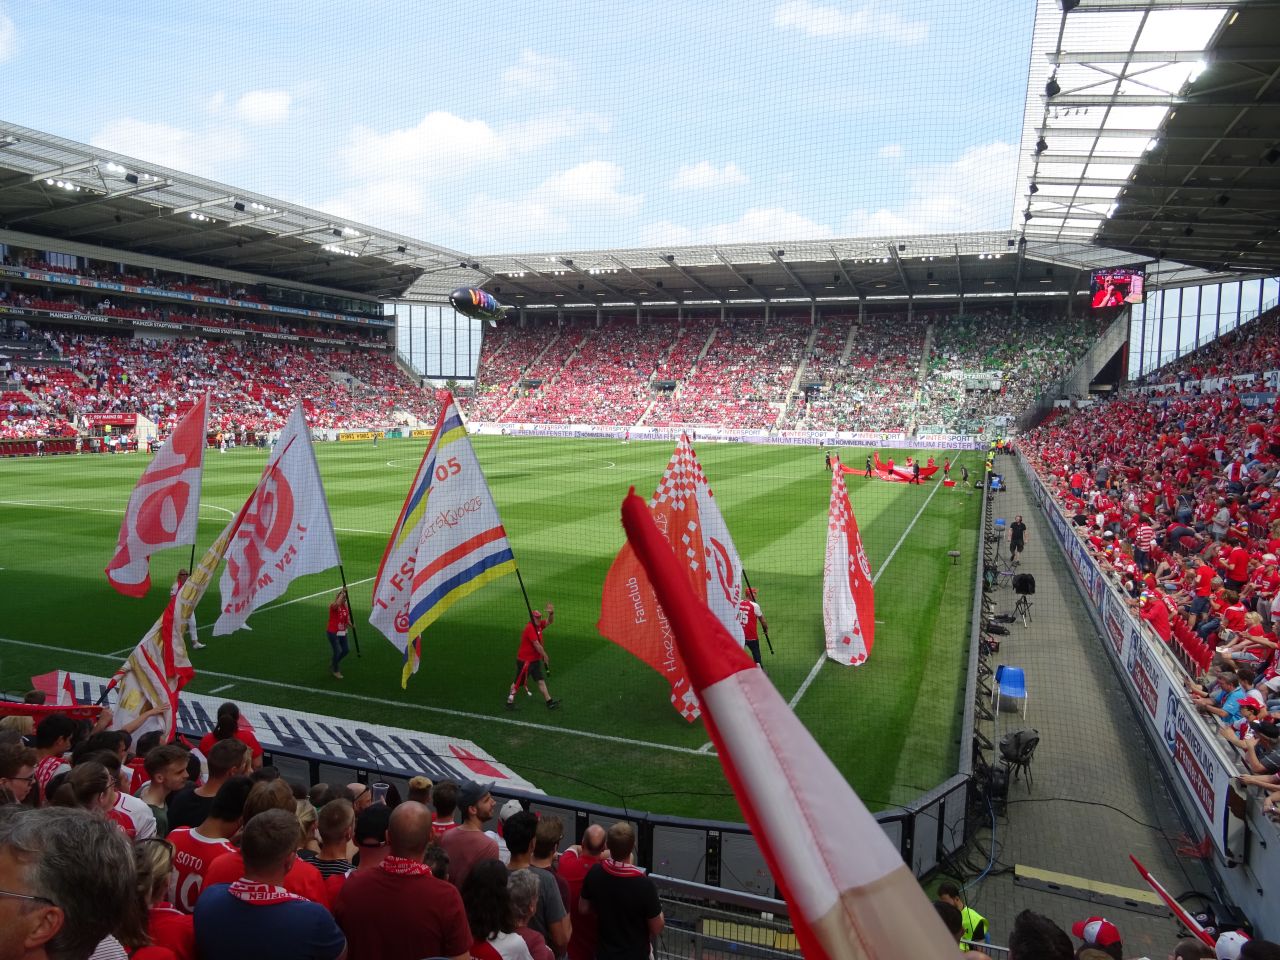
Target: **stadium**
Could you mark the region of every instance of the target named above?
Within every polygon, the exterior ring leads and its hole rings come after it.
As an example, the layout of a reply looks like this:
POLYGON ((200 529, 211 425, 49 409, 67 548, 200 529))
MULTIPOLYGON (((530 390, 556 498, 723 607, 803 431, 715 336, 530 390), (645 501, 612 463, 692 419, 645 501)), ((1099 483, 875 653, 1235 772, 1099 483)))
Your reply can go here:
MULTIPOLYGON (((661 912, 629 947, 656 957, 931 956, 961 948, 997 957, 1277 956, 1280 873, 1280 571, 1280 93, 1280 10, 1265 0, 982 0, 975 6, 741 1, 652 23, 577 9, 489 11, 505 27, 484 70, 459 49, 469 20, 390 4, 360 37, 323 15, 305 27, 220 4, 187 25, 217 47, 270 38, 289 52, 236 78, 208 50, 190 50, 190 90, 170 90, 161 71, 178 34, 146 21, 105 71, 130 81, 119 110, 94 93, 92 65, 65 58, 77 103, 59 98, 40 51, 90 43, 85 23, 0 8, 0 71, 13 73, 21 106, 0 123, 0 576, 0 861, 63 807, 89 807, 64 836, 108 825, 135 843, 233 781, 209 747, 229 741, 252 746, 224 843, 242 879, 312 900, 351 956, 567 956, 625 956, 610 918, 586 922, 593 831, 632 824, 634 856, 661 912), (384 848, 418 813, 439 817, 406 873, 444 853, 442 888, 465 916, 451 936, 431 940, 407 915, 374 947, 355 899, 384 848), (302 829, 297 855, 328 870, 324 894, 250 869, 249 808, 288 784, 302 829), (536 813, 540 900, 516 925, 519 852, 506 843, 506 819, 536 813), (453 874, 472 828, 489 832, 512 881, 486 893, 453 874), (361 73, 340 83, 318 66, 383 60, 399 89, 361 73), (719 44, 716 70, 687 45, 693 36, 719 44), (487 895, 515 919, 483 929, 487 895), (151 768, 188 763, 180 790, 151 768)), ((224 956, 194 900, 225 896, 159 897, 161 875, 137 922, 83 919, 97 956, 224 956), (174 942, 163 911, 182 913, 191 943, 174 942)), ((14 892, 76 918, 76 900, 30 874, 14 892)))

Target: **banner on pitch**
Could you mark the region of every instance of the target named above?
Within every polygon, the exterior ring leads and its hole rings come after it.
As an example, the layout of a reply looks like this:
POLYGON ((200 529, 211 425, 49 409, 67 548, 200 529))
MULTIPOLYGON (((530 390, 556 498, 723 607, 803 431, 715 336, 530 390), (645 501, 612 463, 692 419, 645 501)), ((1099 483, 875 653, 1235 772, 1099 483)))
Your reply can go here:
POLYGON ((183 417, 168 440, 143 472, 130 497, 121 526, 116 551, 105 572, 109 582, 121 594, 136 597, 144 596, 150 588, 149 560, 152 553, 175 546, 194 544, 196 540, 207 422, 208 398, 207 393, 183 417))
POLYGON ((827 542, 824 563, 823 612, 826 652, 829 658, 845 665, 857 665, 865 662, 871 651, 874 638, 874 593, 870 568, 862 543, 844 480, 844 471, 833 470, 827 542))
POLYGON ((447 394, 438 420, 384 552, 373 590, 370 623, 404 654, 402 688, 421 663, 421 633, 455 603, 516 568, 511 546, 453 397, 447 394))
MULTIPOLYGON (((649 506, 655 522, 679 558, 693 591, 741 646, 745 645, 743 630, 738 618, 741 599, 742 563, 687 434, 683 433, 649 506)), ((625 543, 608 572, 603 589, 601 614, 597 627, 601 634, 665 676, 671 687, 671 702, 685 719, 692 723, 700 714, 698 701, 671 633, 671 627, 634 549, 625 543)))
POLYGON ((253 493, 242 509, 243 519, 226 551, 226 565, 220 581, 221 613, 213 629, 213 635, 225 635, 243 627, 253 610, 283 595, 294 578, 338 566, 341 562, 327 502, 301 403, 295 407, 276 443, 275 451, 253 493))

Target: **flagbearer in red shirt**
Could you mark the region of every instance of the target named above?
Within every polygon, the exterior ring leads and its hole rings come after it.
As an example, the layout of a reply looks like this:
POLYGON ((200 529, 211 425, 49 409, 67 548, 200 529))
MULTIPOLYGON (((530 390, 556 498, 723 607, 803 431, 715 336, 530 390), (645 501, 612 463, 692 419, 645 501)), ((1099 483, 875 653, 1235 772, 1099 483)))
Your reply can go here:
POLYGON ((758 630, 761 625, 767 631, 767 623, 763 616, 762 610, 757 602, 757 593, 755 588, 748 588, 745 596, 739 604, 739 621, 742 625, 744 634, 746 647, 752 655, 757 666, 763 668, 761 657, 758 630))
POLYGON ((531 621, 525 624, 517 657, 516 676, 510 687, 507 703, 507 709, 515 709, 515 696, 518 689, 526 683, 527 678, 532 677, 536 682, 548 709, 558 709, 560 701, 550 696, 545 680, 544 667, 549 670, 549 657, 542 642, 543 631, 554 622, 554 606, 549 601, 546 605, 547 617, 543 618, 541 611, 532 610, 531 621))
POLYGON ((329 608, 327 628, 327 636, 332 650, 331 665, 331 673, 337 679, 343 679, 339 662, 349 654, 347 634, 351 621, 351 616, 346 588, 339 590, 329 608))

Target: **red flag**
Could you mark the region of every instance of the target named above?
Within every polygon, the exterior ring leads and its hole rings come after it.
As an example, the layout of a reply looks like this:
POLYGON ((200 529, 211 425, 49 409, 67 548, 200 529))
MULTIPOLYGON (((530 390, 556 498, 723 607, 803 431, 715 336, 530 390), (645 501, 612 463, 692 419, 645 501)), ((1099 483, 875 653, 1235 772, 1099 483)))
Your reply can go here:
POLYGON ((669 617, 674 639, 704 711, 704 719, 731 787, 790 909, 790 914, 804 957, 861 960, 952 957, 957 948, 917 882, 869 811, 765 676, 691 588, 683 568, 643 502, 632 491, 622 506, 626 534, 669 617))
POLYGON ((74 705, 76 701, 74 685, 68 672, 60 670, 55 670, 44 674, 31 677, 32 688, 46 694, 45 703, 51 705, 74 705))
MULTIPOLYGON (((741 563, 688 437, 683 434, 650 503, 654 519, 679 557, 688 581, 700 600, 707 603, 742 647, 744 634, 737 618, 741 599, 741 563)), ((603 590, 601 615, 597 627, 601 634, 663 674, 671 685, 671 699, 678 712, 691 723, 700 715, 697 700, 690 687, 681 657, 674 644, 668 620, 631 546, 625 543, 607 574, 603 590)))
POLYGON ((827 657, 845 665, 857 665, 865 662, 871 651, 874 638, 874 594, 871 572, 848 495, 842 471, 833 471, 829 516, 829 525, 824 567, 823 609, 827 657))
POLYGON ((1181 924, 1210 948, 1216 947, 1214 937, 1202 926, 1195 919, 1149 872, 1131 853, 1129 857, 1143 878, 1169 907, 1181 924))
POLYGON ((196 538, 208 401, 206 394, 182 418, 171 436, 144 471, 132 493, 122 522, 116 552, 105 571, 110 584, 123 595, 143 597, 150 587, 149 559, 151 554, 170 547, 195 543, 196 538))

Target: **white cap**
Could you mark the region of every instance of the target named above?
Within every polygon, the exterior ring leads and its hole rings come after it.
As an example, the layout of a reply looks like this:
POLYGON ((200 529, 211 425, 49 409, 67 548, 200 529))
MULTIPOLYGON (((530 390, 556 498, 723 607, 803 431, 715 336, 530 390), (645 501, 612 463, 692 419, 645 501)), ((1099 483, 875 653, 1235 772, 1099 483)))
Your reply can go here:
POLYGON ((1215 949, 1216 960, 1237 960, 1243 945, 1250 939, 1240 931, 1227 931, 1219 936, 1215 949))
POLYGON ((499 810, 498 818, 500 822, 504 822, 512 816, 523 811, 523 807, 518 800, 512 798, 505 802, 499 810))

